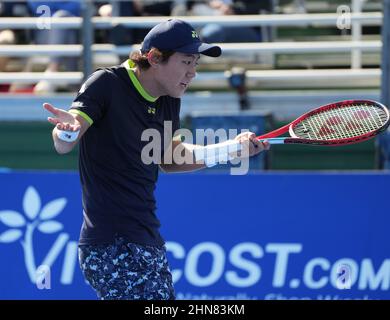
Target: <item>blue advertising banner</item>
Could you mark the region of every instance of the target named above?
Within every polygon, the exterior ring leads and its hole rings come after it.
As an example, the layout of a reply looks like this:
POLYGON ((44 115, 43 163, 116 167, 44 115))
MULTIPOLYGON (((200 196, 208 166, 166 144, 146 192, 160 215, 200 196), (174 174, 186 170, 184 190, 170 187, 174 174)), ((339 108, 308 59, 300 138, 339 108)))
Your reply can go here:
MULTIPOLYGON (((231 176, 224 174, 182 174, 160 175, 156 194, 158 202, 158 215, 162 223, 162 232, 167 242, 168 254, 178 299, 390 299, 390 220, 387 196, 390 183, 390 173, 259 173, 240 176, 231 176)), ((2 276, 0 283, 0 299, 96 299, 94 292, 83 280, 77 261, 77 241, 82 220, 79 178, 76 173, 34 172, 0 173, 0 272, 2 276)))

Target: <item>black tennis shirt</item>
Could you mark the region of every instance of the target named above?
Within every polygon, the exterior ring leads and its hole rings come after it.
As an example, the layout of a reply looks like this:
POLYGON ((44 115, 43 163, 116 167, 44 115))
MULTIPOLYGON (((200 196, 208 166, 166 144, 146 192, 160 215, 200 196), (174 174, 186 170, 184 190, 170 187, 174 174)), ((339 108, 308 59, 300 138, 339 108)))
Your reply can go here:
POLYGON ((155 213, 156 207, 154 192, 158 176, 158 163, 144 164, 141 158, 142 148, 151 141, 141 141, 141 136, 144 130, 152 128, 157 129, 161 136, 161 155, 163 154, 164 138, 164 121, 172 121, 172 133, 179 128, 180 99, 167 96, 163 96, 156 99, 152 97, 144 90, 134 74, 132 62, 128 60, 123 65, 98 70, 84 83, 72 104, 70 112, 79 114, 91 125, 80 140, 79 169, 82 189, 83 221, 79 244, 99 244, 112 243, 116 235, 124 237, 130 242, 146 245, 163 245, 164 241, 159 232, 160 223, 155 213))

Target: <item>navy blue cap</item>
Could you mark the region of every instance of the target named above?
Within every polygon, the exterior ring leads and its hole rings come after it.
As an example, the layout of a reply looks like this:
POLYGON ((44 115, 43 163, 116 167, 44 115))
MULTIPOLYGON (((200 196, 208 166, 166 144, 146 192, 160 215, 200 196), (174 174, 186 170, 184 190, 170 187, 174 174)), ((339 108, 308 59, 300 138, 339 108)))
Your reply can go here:
POLYGON ((182 53, 191 54, 195 54, 199 53, 213 57, 217 57, 221 55, 221 47, 205 43, 200 40, 198 35, 192 26, 186 22, 178 19, 170 19, 157 25, 151 29, 144 39, 141 50, 142 53, 148 52, 152 47, 162 50, 169 50, 182 53))

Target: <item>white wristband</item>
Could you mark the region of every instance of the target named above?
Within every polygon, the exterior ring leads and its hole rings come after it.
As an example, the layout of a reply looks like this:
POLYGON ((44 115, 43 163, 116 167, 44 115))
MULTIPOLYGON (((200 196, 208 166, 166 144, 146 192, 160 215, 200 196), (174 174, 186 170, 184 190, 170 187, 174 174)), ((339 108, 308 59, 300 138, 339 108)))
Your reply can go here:
POLYGON ((209 167, 215 166, 219 163, 227 163, 228 160, 232 160, 234 158, 229 154, 239 151, 242 147, 240 143, 234 140, 229 140, 222 143, 220 143, 203 147, 200 147, 194 150, 195 160, 198 161, 204 161, 206 166, 209 167))
POLYGON ((72 131, 66 131, 57 129, 57 137, 61 140, 67 142, 72 142, 76 140, 79 134, 80 130, 74 132, 72 131))

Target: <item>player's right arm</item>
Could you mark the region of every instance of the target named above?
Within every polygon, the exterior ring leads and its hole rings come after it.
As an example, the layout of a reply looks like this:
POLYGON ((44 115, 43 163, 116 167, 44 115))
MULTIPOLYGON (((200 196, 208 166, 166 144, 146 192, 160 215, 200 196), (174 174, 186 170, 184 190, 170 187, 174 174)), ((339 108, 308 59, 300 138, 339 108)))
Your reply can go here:
POLYGON ((84 82, 72 104, 70 111, 59 109, 47 103, 42 106, 53 115, 47 120, 55 126, 52 134, 56 151, 61 154, 67 153, 71 151, 91 125, 103 117, 107 110, 107 106, 110 104, 112 91, 111 89, 112 83, 112 74, 104 69, 99 69, 89 76, 87 80, 84 82))
POLYGON ((60 109, 56 108, 48 103, 46 103, 42 106, 54 116, 48 118, 48 122, 56 126, 53 130, 52 135, 54 143, 54 147, 59 154, 65 154, 70 152, 75 146, 89 127, 91 125, 83 117, 78 114, 73 113, 60 109), (75 141, 69 142, 59 139, 58 134, 59 130, 73 132, 79 132, 77 139, 75 141))

